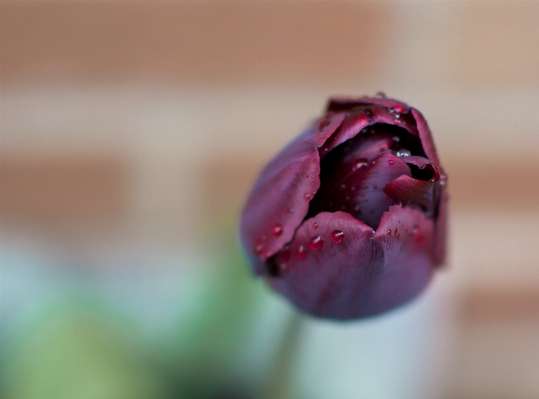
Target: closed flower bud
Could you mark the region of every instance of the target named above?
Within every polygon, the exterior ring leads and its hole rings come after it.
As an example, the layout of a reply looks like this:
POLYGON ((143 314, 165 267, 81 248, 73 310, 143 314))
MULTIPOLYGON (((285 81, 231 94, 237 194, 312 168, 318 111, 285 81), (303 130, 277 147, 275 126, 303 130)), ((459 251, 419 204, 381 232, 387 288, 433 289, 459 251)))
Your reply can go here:
POLYGON ((440 165, 430 130, 422 114, 417 110, 400 101, 382 97, 357 99, 337 98, 329 101, 325 115, 283 149, 262 171, 247 200, 241 216, 240 233, 242 243, 256 274, 268 279, 272 287, 305 312, 321 317, 340 319, 350 319, 376 315, 394 308, 414 298, 426 287, 437 267, 444 262, 447 212, 447 178, 440 165))

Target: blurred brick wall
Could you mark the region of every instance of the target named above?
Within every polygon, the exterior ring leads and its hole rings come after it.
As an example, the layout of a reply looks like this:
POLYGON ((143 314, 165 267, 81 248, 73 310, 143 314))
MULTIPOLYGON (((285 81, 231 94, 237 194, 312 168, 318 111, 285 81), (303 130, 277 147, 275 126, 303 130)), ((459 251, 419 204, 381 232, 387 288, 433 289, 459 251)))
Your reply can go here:
POLYGON ((70 154, 54 157, 17 157, 10 154, 0 153, 0 179, 2 186, 0 192, 0 224, 42 224, 47 225, 70 224, 71 226, 83 223, 100 223, 105 225, 117 223, 125 216, 127 200, 127 175, 129 171, 127 165, 115 158, 78 156, 70 154))
POLYGON ((312 2, 307 6, 300 2, 208 2, 204 1, 170 2, 84 2, 6 2, 2 3, 0 32, 3 57, 0 75, 3 82, 24 83, 49 80, 118 81, 161 81, 206 84, 241 82, 248 80, 305 80, 311 82, 321 79, 347 81, 357 76, 379 74, 387 67, 388 56, 386 48, 391 35, 390 24, 378 22, 389 19, 390 4, 312 2))
POLYGON ((538 234, 535 227, 539 221, 539 134, 539 2, 181 2, 1 1, 0 6, 0 68, 1 100, 0 207, 3 240, 13 227, 41 226, 48 234, 75 232, 69 238, 86 244, 88 236, 77 231, 99 222, 94 234, 106 236, 113 245, 126 240, 132 248, 145 250, 151 239, 164 244, 168 251, 180 250, 221 219, 233 220, 255 176, 271 155, 319 113, 328 94, 362 95, 384 89, 391 95, 401 96, 423 110, 433 129, 450 181, 452 211, 453 269, 443 277, 467 293, 461 297, 460 333, 453 371, 447 375, 448 398, 536 398, 537 342, 538 234), (145 245, 133 245, 133 237, 139 235, 145 245), (115 236, 110 234, 111 226, 121 226, 115 236))

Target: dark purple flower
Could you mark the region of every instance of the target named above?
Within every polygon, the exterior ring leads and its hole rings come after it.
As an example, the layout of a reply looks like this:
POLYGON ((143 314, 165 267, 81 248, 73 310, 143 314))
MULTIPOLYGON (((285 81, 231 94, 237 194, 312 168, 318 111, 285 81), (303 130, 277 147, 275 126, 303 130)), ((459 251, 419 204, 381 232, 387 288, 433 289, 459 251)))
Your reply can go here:
POLYGON ((419 111, 400 101, 379 96, 375 98, 334 98, 329 101, 325 115, 283 149, 263 170, 248 199, 241 217, 240 232, 242 243, 256 273, 267 278, 273 287, 305 312, 322 317, 344 319, 372 316, 392 309, 414 298, 426 287, 436 268, 444 262, 447 212, 446 176, 441 168, 427 122, 419 111))

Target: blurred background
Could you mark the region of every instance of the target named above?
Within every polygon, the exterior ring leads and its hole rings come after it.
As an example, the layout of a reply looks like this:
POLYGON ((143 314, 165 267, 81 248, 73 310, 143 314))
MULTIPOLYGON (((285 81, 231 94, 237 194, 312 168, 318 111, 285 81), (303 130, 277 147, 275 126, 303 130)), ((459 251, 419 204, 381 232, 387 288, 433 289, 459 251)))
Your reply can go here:
POLYGON ((0 1, 0 218, 1 228, 0 397, 7 399, 260 398, 360 398, 523 399, 539 397, 539 84, 539 2, 419 1, 415 2, 199 1, 96 2, 0 1), (304 318, 295 337, 289 333, 296 312, 251 276, 236 239, 236 220, 243 201, 260 168, 271 156, 321 112, 329 95, 371 95, 381 90, 420 109, 428 119, 449 178, 452 212, 449 268, 439 273, 425 294, 405 308, 371 320, 342 324, 304 318))

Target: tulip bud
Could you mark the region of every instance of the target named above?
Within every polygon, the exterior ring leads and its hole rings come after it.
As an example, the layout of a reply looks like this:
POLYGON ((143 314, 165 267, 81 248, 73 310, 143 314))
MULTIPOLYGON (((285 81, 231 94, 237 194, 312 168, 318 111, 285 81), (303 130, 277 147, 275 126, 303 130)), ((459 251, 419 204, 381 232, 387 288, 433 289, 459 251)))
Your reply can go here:
POLYGON ((446 176, 441 168, 429 127, 419 111, 398 100, 381 97, 362 99, 334 98, 329 101, 325 115, 283 149, 262 171, 247 200, 241 216, 240 233, 242 244, 256 274, 265 277, 274 288, 302 310, 315 316, 338 319, 350 319, 376 315, 408 302, 425 288, 436 268, 444 262, 447 212, 446 176))

